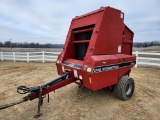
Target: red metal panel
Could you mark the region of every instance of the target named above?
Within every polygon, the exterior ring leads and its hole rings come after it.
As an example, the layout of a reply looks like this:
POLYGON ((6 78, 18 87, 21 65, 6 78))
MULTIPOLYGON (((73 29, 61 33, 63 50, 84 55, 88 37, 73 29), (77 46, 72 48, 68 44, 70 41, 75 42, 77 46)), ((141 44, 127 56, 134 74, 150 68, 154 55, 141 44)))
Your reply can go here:
POLYGON ((121 68, 120 67, 118 76, 120 79, 120 77, 125 75, 129 75, 130 71, 131 73, 131 68, 134 66, 129 66, 125 67, 121 68))
POLYGON ((104 12, 104 14, 102 22, 100 23, 101 25, 99 30, 98 35, 96 42, 94 52, 93 50, 93 54, 97 55, 98 54, 114 54, 118 53, 118 48, 119 44, 121 47, 122 43, 122 35, 124 27, 123 20, 123 18, 121 18, 121 13, 122 15, 121 11, 109 8, 110 7, 107 7, 104 12))
POLYGON ((95 91, 106 87, 109 86, 113 85, 118 83, 118 77, 119 69, 114 69, 116 70, 111 70, 98 73, 93 74, 91 78, 92 80, 92 84, 91 82, 92 86, 91 90, 95 91))
POLYGON ((75 19, 78 19, 84 17, 89 16, 96 13, 103 11, 105 8, 106 7, 101 7, 100 9, 96 10, 93 11, 79 16, 77 16, 74 18, 73 17, 73 21, 75 19))
POLYGON ((42 91, 44 92, 42 94, 44 95, 50 92, 60 88, 69 84, 75 81, 73 78, 69 78, 56 84, 52 86, 51 86, 48 88, 42 91))
POLYGON ((122 52, 123 54, 132 55, 132 51, 133 41, 133 35, 134 35, 132 31, 125 25, 125 27, 123 33, 123 39, 122 52))
POLYGON ((95 60, 94 67, 99 66, 104 66, 108 65, 115 64, 119 63, 119 58, 116 57, 118 56, 112 55, 99 55, 95 56, 91 56, 91 57, 93 60, 94 62, 95 60))
POLYGON ((73 19, 71 26, 71 29, 77 28, 89 25, 96 24, 97 22, 98 20, 99 22, 99 18, 101 18, 103 14, 103 10, 101 11, 96 12, 96 15, 95 13, 93 14, 89 14, 89 15, 85 17, 80 17, 79 19, 77 18, 78 19, 73 19))
POLYGON ((134 56, 123 54, 115 54, 116 57, 120 59, 120 63, 132 61, 136 61, 136 56, 134 56))
MULTIPOLYGON (((119 59, 121 64, 122 63, 133 61, 136 61, 136 56, 127 55, 123 54, 116 54, 116 55, 119 59)), ((119 76, 120 77, 124 75, 128 75, 131 71, 131 68, 134 66, 132 65, 130 66, 128 66, 120 68, 119 73, 118 77, 119 76)))
POLYGON ((75 40, 71 42, 74 43, 89 43, 91 41, 89 40, 77 40, 79 41, 77 41, 75 40))
POLYGON ((94 91, 97 90, 104 88, 108 86, 110 86, 117 83, 119 71, 119 69, 109 70, 104 71, 96 73, 93 72, 93 69, 96 67, 106 66, 118 64, 119 62, 119 58, 118 58, 114 55, 99 55, 95 56, 91 56, 92 62, 90 59, 92 66, 91 65, 92 69, 92 73, 90 73, 84 72, 83 74, 84 78, 83 80, 84 86, 94 91))
POLYGON ((133 32, 123 23, 124 19, 124 14, 119 10, 113 8, 107 7, 103 7, 99 9, 81 16, 75 17, 72 21, 70 27, 62 53, 58 58, 59 63, 57 65, 58 73, 62 75, 62 66, 64 66, 64 69, 71 72, 73 79, 80 79, 79 75, 82 77, 83 85, 84 86, 94 91, 99 89, 113 85, 118 83, 118 78, 124 75, 129 74, 131 68, 134 65, 135 57, 131 56, 132 52, 133 32), (85 43, 90 45, 88 45, 87 51, 83 59, 76 60, 77 53, 75 53, 77 44, 85 43), (87 37, 83 40, 75 40, 75 34, 87 32, 88 31, 92 31, 91 37, 87 37), (74 75, 74 70, 76 70, 78 75, 76 78, 74 75), (86 68, 91 68, 93 71, 87 72, 86 68), (102 69, 105 71, 98 71, 102 69), (112 67, 114 69, 108 69, 112 67))
POLYGON ((92 31, 93 29, 94 28, 90 28, 88 29, 76 31, 72 31, 73 34, 85 32, 92 31))
MULTIPOLYGON (((71 83, 75 81, 73 78, 69 78, 65 80, 58 83, 47 88, 42 91, 42 95, 45 95, 53 91, 58 89, 71 83)), ((32 100, 38 97, 38 93, 37 92, 33 94, 30 95, 32 96, 29 96, 29 99, 32 100)))

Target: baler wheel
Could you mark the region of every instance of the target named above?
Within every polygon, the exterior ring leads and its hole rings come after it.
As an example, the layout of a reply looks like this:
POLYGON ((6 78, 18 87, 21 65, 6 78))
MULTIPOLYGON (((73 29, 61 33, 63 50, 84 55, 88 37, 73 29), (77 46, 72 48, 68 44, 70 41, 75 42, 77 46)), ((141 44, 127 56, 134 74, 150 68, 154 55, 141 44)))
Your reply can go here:
POLYGON ((119 80, 118 84, 115 85, 113 93, 119 98, 123 100, 127 100, 131 98, 134 92, 134 80, 133 79, 128 77, 129 76, 122 76, 119 80))

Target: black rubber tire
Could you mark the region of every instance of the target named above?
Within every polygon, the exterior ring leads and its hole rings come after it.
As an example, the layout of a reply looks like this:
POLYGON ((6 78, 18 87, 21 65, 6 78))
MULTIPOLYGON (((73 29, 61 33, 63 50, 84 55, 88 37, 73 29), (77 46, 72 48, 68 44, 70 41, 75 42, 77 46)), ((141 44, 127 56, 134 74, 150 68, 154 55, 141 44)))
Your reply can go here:
POLYGON ((114 89, 113 93, 119 98, 123 100, 129 100, 132 96, 134 92, 134 86, 135 88, 134 81, 133 79, 128 77, 129 76, 122 76, 119 80, 118 85, 117 83, 114 87, 114 89))

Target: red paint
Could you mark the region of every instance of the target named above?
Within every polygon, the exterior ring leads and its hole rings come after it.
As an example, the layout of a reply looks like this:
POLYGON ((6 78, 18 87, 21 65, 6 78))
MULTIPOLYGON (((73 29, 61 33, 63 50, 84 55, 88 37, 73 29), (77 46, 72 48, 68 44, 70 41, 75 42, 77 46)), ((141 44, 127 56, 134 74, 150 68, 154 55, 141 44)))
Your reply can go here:
MULTIPOLYGON (((42 95, 45 95, 53 91, 58 89, 71 83, 75 81, 73 78, 69 78, 56 84, 47 88, 42 91, 42 95)), ((36 92, 37 93, 30 94, 29 99, 32 100, 38 97, 38 93, 36 92)))
MULTIPOLYGON (((94 73, 93 69, 100 66, 106 66, 117 65, 121 65, 121 63, 127 63, 132 61, 136 61, 136 57, 132 56, 132 52, 133 38, 134 33, 124 24, 124 13, 119 10, 109 7, 101 7, 101 8, 92 12, 76 17, 72 19, 71 23, 66 40, 63 51, 59 56, 57 60, 57 68, 59 76, 63 73, 62 66, 64 66, 65 71, 71 71, 73 79, 80 79, 81 75, 83 83, 82 86, 86 87, 94 91, 104 88, 108 87, 111 89, 114 85, 118 83, 119 78, 124 75, 129 75, 131 69, 134 65, 125 66, 115 69, 94 73), (76 58, 77 52, 76 54, 77 45, 82 44, 88 45, 86 52, 83 60, 77 60, 76 58), (83 33, 92 31, 90 39, 76 39, 75 35, 83 33), (91 72, 86 72, 86 67, 92 68, 91 72), (78 77, 74 77, 74 70, 77 70, 78 77), (80 69, 72 66, 75 65, 83 66, 80 69), (72 63, 69 65, 62 64, 63 62, 72 63)), ((50 91, 53 90, 53 88, 50 88, 50 91)), ((108 69, 107 67, 102 69, 108 69)))

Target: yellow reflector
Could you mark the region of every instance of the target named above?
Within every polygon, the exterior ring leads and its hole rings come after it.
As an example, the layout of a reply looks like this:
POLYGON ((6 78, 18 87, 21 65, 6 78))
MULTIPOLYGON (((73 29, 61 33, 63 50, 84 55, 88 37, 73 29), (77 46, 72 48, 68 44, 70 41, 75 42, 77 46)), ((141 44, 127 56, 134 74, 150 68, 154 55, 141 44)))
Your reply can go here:
POLYGON ((90 77, 89 78, 90 85, 92 82, 92 81, 90 77))

